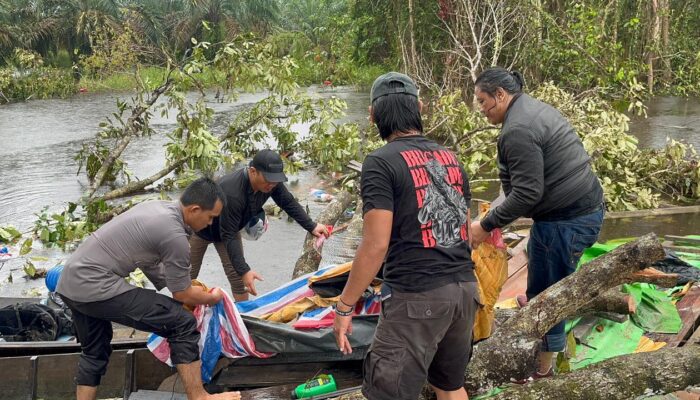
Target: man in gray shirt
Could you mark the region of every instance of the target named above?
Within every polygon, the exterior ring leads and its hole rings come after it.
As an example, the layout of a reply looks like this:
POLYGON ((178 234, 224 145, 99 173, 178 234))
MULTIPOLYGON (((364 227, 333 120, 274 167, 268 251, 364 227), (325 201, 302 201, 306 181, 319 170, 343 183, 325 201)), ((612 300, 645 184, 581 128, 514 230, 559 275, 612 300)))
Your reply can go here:
POLYGON ((171 359, 182 379, 188 399, 241 399, 238 392, 209 395, 202 386, 198 342, 200 337, 194 316, 183 308, 182 304, 195 305, 205 304, 214 305, 222 299, 223 293, 217 289, 209 293, 192 286, 190 278, 188 233, 205 228, 220 214, 226 198, 220 187, 209 178, 199 178, 184 191, 179 202, 151 201, 139 204, 103 226, 87 238, 69 258, 59 280, 57 291, 73 313, 73 321, 82 350, 76 378, 78 400, 95 400, 100 379, 105 373, 111 352, 112 322, 155 333, 167 339, 171 349, 171 359), (139 267, 158 290, 167 287, 172 294, 172 298, 147 289, 132 286, 123 279, 139 267))

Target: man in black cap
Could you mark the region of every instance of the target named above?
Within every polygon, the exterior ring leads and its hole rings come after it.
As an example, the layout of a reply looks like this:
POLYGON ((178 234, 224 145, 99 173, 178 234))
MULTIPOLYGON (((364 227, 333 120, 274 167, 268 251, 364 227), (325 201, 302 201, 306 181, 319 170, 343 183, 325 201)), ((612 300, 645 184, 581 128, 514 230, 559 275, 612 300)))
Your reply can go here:
POLYGON ((223 264, 235 301, 244 301, 248 299, 248 292, 257 296, 254 280, 262 280, 261 276, 251 269, 244 257, 241 237, 256 241, 267 228, 267 221, 262 206, 270 198, 307 231, 318 237, 329 234, 325 225, 314 223, 282 182, 286 182, 287 178, 283 171, 284 163, 278 153, 266 149, 258 152, 247 167, 238 170, 221 178, 219 183, 226 195, 226 206, 223 210, 220 217, 215 219, 210 226, 192 236, 190 240, 191 254, 191 276, 194 280, 199 274, 204 254, 209 244, 213 242, 223 264))
POLYGON ((361 185, 363 205, 363 236, 355 256, 349 277, 335 310, 334 331, 339 349, 345 354, 352 352, 349 335, 352 331, 351 317, 356 304, 383 264, 383 276, 381 314, 372 345, 365 359, 362 393, 371 400, 417 399, 426 379, 435 390, 438 400, 467 400, 467 394, 464 388, 464 371, 470 356, 473 320, 479 299, 467 235, 469 216, 468 206, 471 198, 467 175, 454 153, 424 136, 420 111, 422 107, 415 84, 407 75, 391 72, 376 79, 371 90, 370 121, 377 126, 385 145, 369 154, 363 162, 361 185))

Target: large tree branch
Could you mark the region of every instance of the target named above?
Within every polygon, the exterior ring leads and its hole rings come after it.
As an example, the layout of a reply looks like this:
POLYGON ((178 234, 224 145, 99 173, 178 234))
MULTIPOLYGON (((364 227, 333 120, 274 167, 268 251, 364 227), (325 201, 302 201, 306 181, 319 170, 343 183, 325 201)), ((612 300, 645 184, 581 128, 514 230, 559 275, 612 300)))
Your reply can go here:
POLYGON ((621 284, 635 281, 636 274, 655 261, 664 258, 665 252, 654 234, 648 234, 632 242, 626 244, 590 262, 573 274, 547 289, 534 298, 512 318, 508 319, 490 338, 480 343, 474 350, 474 355, 467 369, 466 377, 468 390, 473 394, 498 386, 512 378, 523 378, 533 371, 542 336, 557 323, 576 313, 579 309, 610 289, 621 284))
POLYGON ((104 182, 105 178, 111 170, 114 164, 128 146, 134 135, 138 133, 141 123, 143 114, 147 112, 164 92, 165 92, 172 86, 173 82, 169 73, 165 82, 154 90, 147 101, 135 107, 123 128, 121 138, 116 145, 110 152, 106 159, 102 163, 87 191, 86 191, 83 198, 91 199, 97 190, 104 182))
POLYGON ((683 347, 667 348, 651 352, 637 353, 615 357, 570 373, 536 381, 526 385, 511 385, 504 392, 492 398, 497 400, 562 399, 572 400, 605 399, 630 399, 642 395, 649 389, 669 393, 687 388, 700 382, 700 345, 690 344, 683 347))
POLYGON ((103 200, 110 200, 125 196, 141 190, 166 176, 189 160, 189 157, 182 157, 168 164, 162 169, 147 178, 140 180, 131 182, 128 184, 106 193, 100 197, 103 200))

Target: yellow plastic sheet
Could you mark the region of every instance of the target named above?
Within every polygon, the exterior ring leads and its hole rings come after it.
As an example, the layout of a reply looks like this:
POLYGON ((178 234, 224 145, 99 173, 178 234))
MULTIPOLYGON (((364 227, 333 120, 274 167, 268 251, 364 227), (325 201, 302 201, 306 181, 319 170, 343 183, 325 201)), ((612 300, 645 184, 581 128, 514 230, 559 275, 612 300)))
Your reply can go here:
POLYGON ((655 342, 647 337, 642 335, 638 344, 637 348, 634 352, 636 353, 647 352, 658 350, 665 346, 668 343, 664 342, 655 342))
POLYGON ((492 332, 494 317, 494 307, 496 303, 503 285, 507 279, 508 273, 507 255, 505 250, 500 250, 492 244, 484 242, 472 251, 472 259, 475 265, 475 272, 478 283, 481 302, 483 306, 478 309, 475 317, 473 334, 475 342, 477 341, 488 338, 492 332))

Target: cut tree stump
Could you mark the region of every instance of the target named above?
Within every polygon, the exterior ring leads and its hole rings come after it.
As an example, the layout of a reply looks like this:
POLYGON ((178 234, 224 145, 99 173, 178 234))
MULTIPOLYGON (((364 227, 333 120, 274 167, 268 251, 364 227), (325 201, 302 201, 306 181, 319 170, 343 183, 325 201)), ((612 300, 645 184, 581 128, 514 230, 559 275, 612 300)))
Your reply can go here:
POLYGON ((569 316, 576 315, 577 311, 600 295, 621 284, 635 281, 635 274, 664 257, 665 253, 655 234, 651 233, 624 245, 590 262, 576 272, 546 290, 534 298, 514 316, 501 325, 491 337, 477 345, 466 372, 466 387, 470 394, 480 393, 501 385, 513 378, 519 379, 528 376, 533 372, 542 337, 552 327, 569 316))
MULTIPOLYGON (((308 232, 303 247, 302 254, 296 262, 292 277, 294 279, 305 274, 312 272, 317 271, 321 260, 321 254, 315 249, 314 244, 317 238, 308 232)), ((341 191, 326 207, 319 215, 315 222, 327 225, 334 225, 342 215, 345 210, 352 201, 353 197, 348 191, 341 191)))

